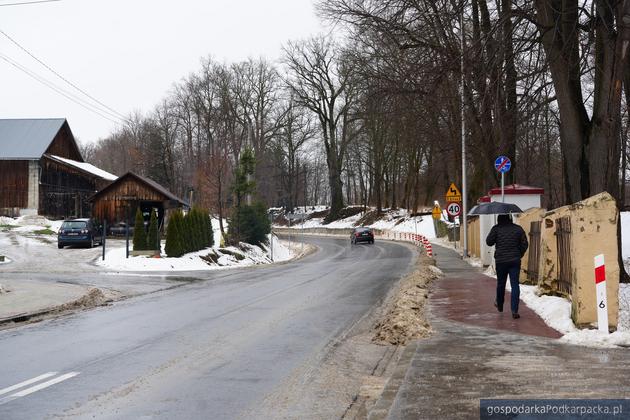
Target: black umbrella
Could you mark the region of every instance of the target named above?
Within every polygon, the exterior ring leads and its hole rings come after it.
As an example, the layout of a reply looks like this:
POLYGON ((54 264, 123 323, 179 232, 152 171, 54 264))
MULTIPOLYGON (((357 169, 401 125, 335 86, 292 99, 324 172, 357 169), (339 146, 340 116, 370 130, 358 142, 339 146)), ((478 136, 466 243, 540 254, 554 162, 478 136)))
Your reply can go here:
POLYGON ((517 205, 509 203, 497 202, 491 202, 487 203, 481 203, 472 208, 468 214, 471 215, 497 214, 501 214, 522 213, 522 211, 517 205))

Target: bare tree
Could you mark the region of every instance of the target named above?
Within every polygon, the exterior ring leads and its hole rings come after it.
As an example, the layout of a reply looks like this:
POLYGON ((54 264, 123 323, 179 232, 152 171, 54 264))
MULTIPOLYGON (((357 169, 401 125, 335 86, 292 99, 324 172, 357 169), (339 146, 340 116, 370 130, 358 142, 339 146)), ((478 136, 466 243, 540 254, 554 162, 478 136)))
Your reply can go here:
POLYGON ((305 109, 297 106, 294 101, 290 99, 282 113, 284 117, 281 129, 276 137, 275 143, 278 157, 276 161, 276 165, 279 169, 279 182, 285 191, 286 197, 283 201, 287 208, 291 211, 297 206, 300 181, 304 179, 304 173, 306 169, 305 160, 307 159, 302 154, 307 142, 315 138, 316 130, 312 120, 305 109))
POLYGON ((342 175, 343 161, 352 136, 350 111, 353 99, 350 68, 342 60, 338 49, 332 41, 322 38, 313 38, 305 42, 291 43, 285 48, 286 56, 285 60, 289 70, 287 83, 299 104, 313 112, 319 122, 327 163, 331 206, 328 220, 335 220, 344 206, 342 175))

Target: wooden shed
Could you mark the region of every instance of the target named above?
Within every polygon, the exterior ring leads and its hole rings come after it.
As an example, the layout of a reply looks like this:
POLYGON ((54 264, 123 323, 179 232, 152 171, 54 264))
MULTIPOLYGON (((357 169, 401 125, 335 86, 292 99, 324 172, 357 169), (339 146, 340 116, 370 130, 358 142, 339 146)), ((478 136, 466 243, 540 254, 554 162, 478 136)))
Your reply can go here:
POLYGON ((84 162, 74 137, 66 120, 62 119, 0 119, 0 215, 13 216, 37 214, 55 218, 63 218, 71 216, 84 217, 90 216, 91 208, 88 198, 118 177, 84 162))
POLYGON ((93 215, 100 220, 106 220, 109 226, 121 222, 127 222, 132 225, 135 221, 136 208, 140 208, 147 222, 152 208, 157 210, 159 226, 163 227, 168 218, 171 211, 177 209, 188 208, 188 203, 179 198, 155 181, 132 172, 128 172, 94 195, 91 199, 93 206, 93 215))

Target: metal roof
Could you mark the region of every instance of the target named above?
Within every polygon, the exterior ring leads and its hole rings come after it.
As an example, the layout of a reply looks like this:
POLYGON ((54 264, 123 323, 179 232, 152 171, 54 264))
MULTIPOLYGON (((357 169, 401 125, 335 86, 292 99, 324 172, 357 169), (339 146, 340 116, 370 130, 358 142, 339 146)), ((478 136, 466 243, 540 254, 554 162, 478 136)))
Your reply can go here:
POLYGON ((0 119, 0 160, 38 160, 46 151, 65 122, 65 118, 57 118, 55 119, 0 119))

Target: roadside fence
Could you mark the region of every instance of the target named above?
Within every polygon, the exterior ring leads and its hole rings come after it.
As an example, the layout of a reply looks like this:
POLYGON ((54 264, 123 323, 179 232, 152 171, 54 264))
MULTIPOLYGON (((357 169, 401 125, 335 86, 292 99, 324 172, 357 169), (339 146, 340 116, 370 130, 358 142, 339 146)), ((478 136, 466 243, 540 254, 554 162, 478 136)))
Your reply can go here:
MULTIPOLYGON (((379 239, 412 243, 417 246, 423 248, 427 256, 433 257, 432 246, 428 238, 423 235, 414 233, 389 230, 373 229, 376 238, 379 239)), ((274 227, 273 230, 276 234, 294 235, 301 234, 327 236, 349 237, 352 231, 350 228, 337 228, 339 229, 318 227, 316 228, 305 228, 301 229, 274 227)))

